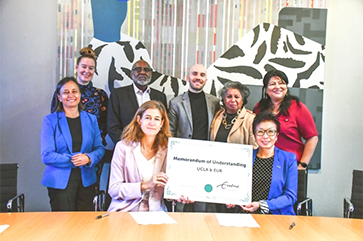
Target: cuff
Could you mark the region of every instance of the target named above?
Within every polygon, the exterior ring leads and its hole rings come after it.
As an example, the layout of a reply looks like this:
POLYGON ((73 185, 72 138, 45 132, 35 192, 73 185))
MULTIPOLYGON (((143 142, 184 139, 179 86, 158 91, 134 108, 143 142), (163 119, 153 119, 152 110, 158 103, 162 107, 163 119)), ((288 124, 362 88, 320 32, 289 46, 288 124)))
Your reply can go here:
POLYGON ((259 203, 260 203, 260 207, 262 214, 268 214, 269 212, 269 208, 267 203, 266 200, 260 200, 259 203))

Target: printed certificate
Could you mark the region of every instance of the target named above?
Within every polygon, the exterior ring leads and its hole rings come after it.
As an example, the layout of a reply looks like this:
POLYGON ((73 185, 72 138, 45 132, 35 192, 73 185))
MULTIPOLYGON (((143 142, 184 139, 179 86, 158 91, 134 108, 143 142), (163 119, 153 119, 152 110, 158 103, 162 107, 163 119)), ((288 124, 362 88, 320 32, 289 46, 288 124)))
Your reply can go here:
POLYGON ((167 160, 166 174, 168 175, 169 179, 164 192, 164 198, 169 199, 177 199, 182 195, 194 201, 241 205, 246 204, 251 202, 252 177, 252 167, 253 149, 251 145, 246 145, 231 143, 227 143, 176 138, 169 138, 167 160))

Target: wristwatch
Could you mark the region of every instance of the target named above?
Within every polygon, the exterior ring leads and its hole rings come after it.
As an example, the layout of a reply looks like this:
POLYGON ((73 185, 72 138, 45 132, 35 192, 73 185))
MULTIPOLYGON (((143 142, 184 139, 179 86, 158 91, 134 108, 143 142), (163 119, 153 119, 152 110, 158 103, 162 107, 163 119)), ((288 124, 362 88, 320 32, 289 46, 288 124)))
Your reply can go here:
POLYGON ((303 168, 307 168, 308 164, 307 164, 303 162, 298 161, 298 164, 302 166, 303 168))

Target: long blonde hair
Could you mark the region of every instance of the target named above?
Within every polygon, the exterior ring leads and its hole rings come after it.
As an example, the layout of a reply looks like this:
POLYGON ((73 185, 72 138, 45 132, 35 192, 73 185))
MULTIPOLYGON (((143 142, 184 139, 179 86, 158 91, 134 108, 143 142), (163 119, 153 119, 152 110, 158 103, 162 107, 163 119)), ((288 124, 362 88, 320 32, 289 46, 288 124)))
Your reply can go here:
POLYGON ((125 141, 128 145, 131 142, 139 142, 144 135, 144 134, 137 120, 137 115, 141 119, 145 111, 149 109, 156 109, 160 111, 161 115, 161 119, 163 120, 163 124, 155 139, 153 146, 153 150, 157 150, 161 147, 167 147, 168 142, 168 138, 171 136, 169 126, 169 122, 166 110, 163 104, 159 101, 152 100, 144 103, 139 107, 133 119, 130 124, 126 126, 123 132, 121 139, 125 141))

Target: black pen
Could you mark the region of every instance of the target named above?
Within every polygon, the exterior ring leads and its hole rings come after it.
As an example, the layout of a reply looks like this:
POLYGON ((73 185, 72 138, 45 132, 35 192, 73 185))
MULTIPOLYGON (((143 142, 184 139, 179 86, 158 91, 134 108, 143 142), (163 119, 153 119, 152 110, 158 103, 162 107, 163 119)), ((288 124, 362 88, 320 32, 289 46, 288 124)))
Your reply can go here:
POLYGON ((295 226, 295 222, 294 222, 290 225, 289 230, 290 230, 295 226))
POLYGON ((110 213, 105 213, 105 214, 97 216, 96 219, 96 220, 110 215, 110 213))

